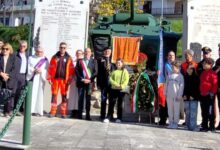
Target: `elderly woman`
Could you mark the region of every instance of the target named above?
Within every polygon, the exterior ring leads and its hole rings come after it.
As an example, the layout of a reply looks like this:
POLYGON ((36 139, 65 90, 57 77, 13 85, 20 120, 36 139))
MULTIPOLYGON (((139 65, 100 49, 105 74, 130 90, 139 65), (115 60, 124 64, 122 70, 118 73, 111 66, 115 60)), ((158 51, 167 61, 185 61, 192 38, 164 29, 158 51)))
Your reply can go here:
MULTIPOLYGON (((13 53, 13 49, 11 45, 9 43, 5 43, 2 48, 2 52, 0 58, 0 78, 1 88, 4 88, 12 90, 13 93, 15 93, 16 81, 16 68, 17 70, 16 63, 17 65, 15 55, 11 54, 13 53)), ((12 96, 7 102, 4 107, 4 115, 7 117, 12 114, 13 107, 14 103, 14 99, 12 96)))

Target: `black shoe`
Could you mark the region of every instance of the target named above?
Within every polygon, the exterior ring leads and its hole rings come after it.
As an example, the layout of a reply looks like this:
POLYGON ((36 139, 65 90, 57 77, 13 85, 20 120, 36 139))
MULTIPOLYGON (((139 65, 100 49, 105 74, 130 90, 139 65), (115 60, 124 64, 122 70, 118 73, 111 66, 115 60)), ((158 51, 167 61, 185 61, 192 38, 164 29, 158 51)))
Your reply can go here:
POLYGON ((68 117, 66 115, 62 115, 61 117, 62 119, 66 119, 68 117))
POLYGON ((81 120, 82 118, 82 116, 79 116, 76 118, 81 120))
POLYGON ((86 117, 87 122, 88 121, 92 121, 93 120, 89 117, 86 117))
POLYGON ((200 131, 203 132, 208 132, 208 129, 206 128, 200 128, 200 131))
POLYGON ((220 124, 216 129, 216 130, 220 130, 220 124))
POLYGON ((159 122, 159 125, 162 126, 166 126, 166 122, 159 122))
POLYGON ((213 134, 214 132, 215 134, 216 130, 215 128, 211 128, 210 130, 213 134))

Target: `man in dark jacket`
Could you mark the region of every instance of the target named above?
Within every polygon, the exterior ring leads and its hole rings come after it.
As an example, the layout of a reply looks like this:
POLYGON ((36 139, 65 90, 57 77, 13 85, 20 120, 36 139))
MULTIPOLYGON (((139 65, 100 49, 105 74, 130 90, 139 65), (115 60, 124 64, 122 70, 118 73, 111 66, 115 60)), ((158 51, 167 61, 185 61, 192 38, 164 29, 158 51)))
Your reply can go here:
POLYGON ((86 48, 84 52, 85 57, 82 59, 77 60, 77 65, 76 63, 75 71, 77 79, 76 86, 77 84, 78 90, 79 99, 78 102, 78 119, 82 119, 82 115, 84 103, 84 94, 86 98, 86 120, 91 120, 90 114, 91 98, 92 88, 92 84, 97 75, 98 71, 97 65, 97 61, 91 57, 91 50, 90 48, 86 48))
MULTIPOLYGON (((16 105, 19 99, 20 93, 22 88, 25 84, 26 82, 27 66, 28 58, 27 49, 28 45, 27 47, 27 41, 20 41, 19 48, 19 49, 15 55, 16 55, 17 63, 18 63, 17 66, 18 66, 17 71, 18 71, 16 76, 17 80, 17 84, 15 98, 15 105, 14 105, 16 108, 16 105)), ((23 103, 18 113, 16 114, 19 116, 21 116, 23 111, 24 111, 23 104, 25 103, 23 103)))
POLYGON ((106 102, 108 98, 110 87, 109 80, 109 76, 114 67, 113 68, 113 64, 111 62, 111 49, 108 48, 104 50, 104 56, 99 59, 98 60, 98 72, 97 81, 99 88, 100 86, 101 92, 101 106, 100 119, 105 122, 106 122, 110 121, 104 118, 106 118, 106 102))

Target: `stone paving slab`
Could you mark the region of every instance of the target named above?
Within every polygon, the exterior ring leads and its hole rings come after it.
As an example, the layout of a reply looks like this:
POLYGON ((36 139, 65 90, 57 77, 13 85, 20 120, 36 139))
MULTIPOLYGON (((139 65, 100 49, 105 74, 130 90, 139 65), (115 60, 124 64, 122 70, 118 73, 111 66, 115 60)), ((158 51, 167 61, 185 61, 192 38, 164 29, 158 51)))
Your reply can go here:
MULTIPOLYGON (((196 150, 200 149, 205 150, 216 150, 220 149, 220 132, 213 133, 209 132, 194 132, 185 130, 182 126, 179 130, 172 130, 155 125, 136 123, 110 123, 106 124, 97 120, 91 121, 72 119, 51 118, 45 117, 32 117, 31 132, 31 145, 27 148, 21 146, 22 138, 23 117, 16 117, 8 132, 0 143, 0 150, 6 145, 10 147, 10 145, 16 147, 17 149, 44 150, 107 150, 176 150, 190 150, 194 149, 196 150)), ((1 129, 8 119, 1 116, 0 121, 0 127, 1 129)))

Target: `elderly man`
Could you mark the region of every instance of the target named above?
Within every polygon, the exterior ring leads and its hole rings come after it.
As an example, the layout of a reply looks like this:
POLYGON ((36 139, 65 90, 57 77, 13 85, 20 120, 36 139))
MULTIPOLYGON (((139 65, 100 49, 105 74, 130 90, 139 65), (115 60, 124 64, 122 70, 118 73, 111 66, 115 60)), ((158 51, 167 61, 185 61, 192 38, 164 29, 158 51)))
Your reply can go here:
POLYGON ((31 112, 33 115, 42 116, 43 114, 43 110, 44 94, 44 90, 46 78, 48 65, 49 64, 48 60, 44 55, 44 53, 43 48, 39 47, 37 47, 35 51, 35 54, 29 57, 28 62, 27 80, 29 81, 33 81, 33 85, 32 90, 33 90, 32 95, 32 99, 31 112))
POLYGON ((111 62, 111 50, 110 48, 106 48, 104 51, 104 55, 98 60, 98 72, 97 81, 99 88, 100 86, 101 92, 101 104, 100 119, 105 122, 109 122, 108 118, 107 120, 106 117, 106 102, 108 98, 110 90, 109 76, 111 72, 114 68, 113 64, 111 62))
MULTIPOLYGON (((27 47, 28 49, 27 41, 21 40, 23 41, 20 41, 19 45, 19 49, 15 55, 16 55, 16 58, 18 62, 17 66, 18 66, 17 70, 18 72, 16 78, 17 76, 17 87, 15 97, 15 105, 13 106, 16 106, 17 102, 18 102, 21 90, 24 85, 25 85, 26 81, 27 65, 28 60, 27 47)), ((22 105, 22 106, 17 114, 19 116, 21 116, 23 111, 24 111, 23 104, 22 105)))
POLYGON ((57 110, 57 97, 59 89, 60 89, 61 94, 62 98, 61 109, 60 108, 62 118, 66 118, 67 116, 67 93, 70 83, 71 83, 74 72, 74 68, 72 59, 70 55, 66 52, 67 46, 68 45, 64 42, 61 42, 59 46, 59 51, 52 57, 48 70, 48 80, 51 85, 52 96, 51 105, 50 117, 52 117, 56 116, 57 110))
POLYGON ((98 72, 97 65, 97 61, 91 57, 92 53, 90 48, 86 48, 84 52, 84 59, 78 59, 77 62, 75 69, 77 80, 76 85, 77 83, 79 99, 78 100, 78 119, 82 119, 82 113, 84 104, 84 95, 86 98, 86 120, 91 120, 90 114, 91 98, 92 83, 96 77, 98 72))

